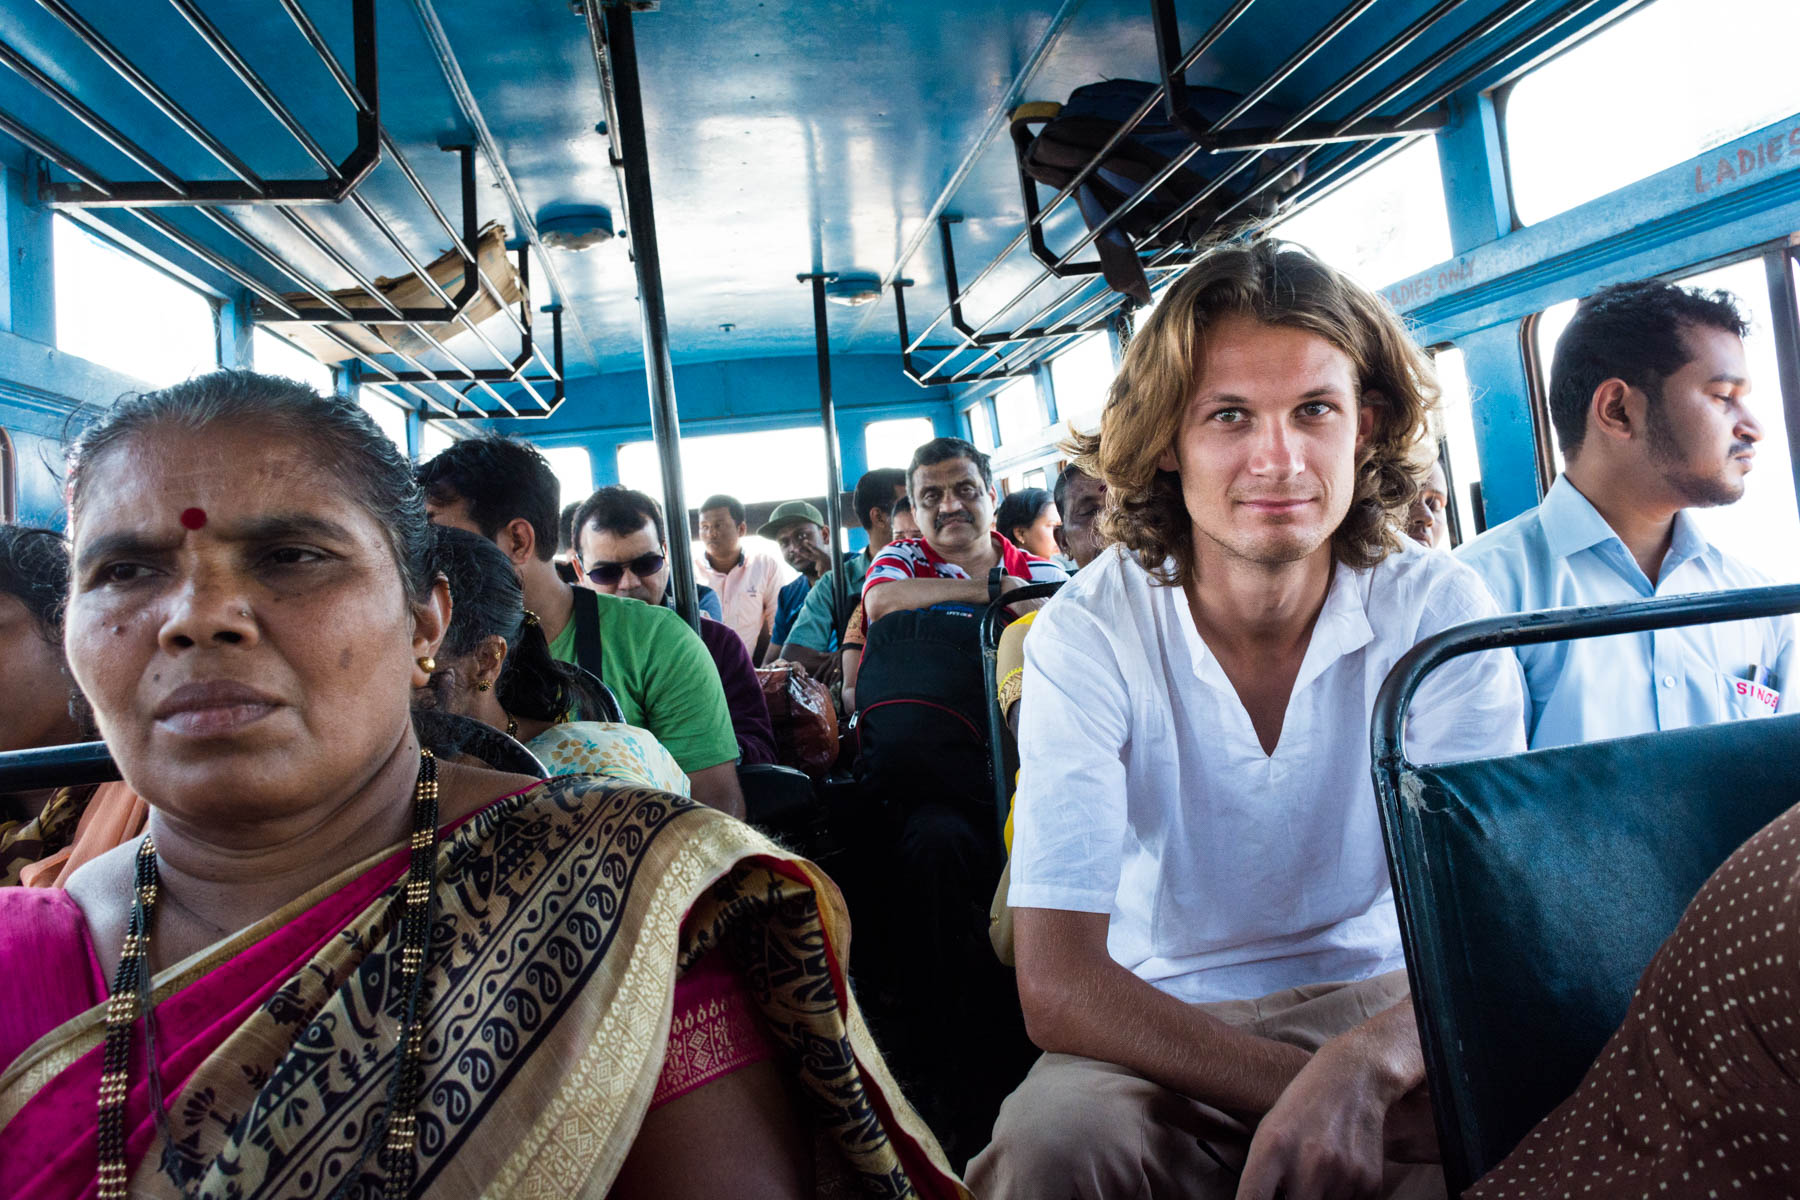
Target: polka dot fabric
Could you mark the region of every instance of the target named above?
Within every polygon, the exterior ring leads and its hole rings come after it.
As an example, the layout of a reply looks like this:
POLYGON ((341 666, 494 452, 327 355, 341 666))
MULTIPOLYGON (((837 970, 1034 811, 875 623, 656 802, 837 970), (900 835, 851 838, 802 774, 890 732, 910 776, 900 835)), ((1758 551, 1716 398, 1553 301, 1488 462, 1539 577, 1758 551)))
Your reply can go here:
POLYGON ((1572 1198, 1800 1197, 1800 806, 1794 807, 1749 840, 1708 881, 1643 975, 1623 1023, 1573 1096, 1537 1126, 1510 1156, 1466 1193, 1468 1200, 1572 1198))

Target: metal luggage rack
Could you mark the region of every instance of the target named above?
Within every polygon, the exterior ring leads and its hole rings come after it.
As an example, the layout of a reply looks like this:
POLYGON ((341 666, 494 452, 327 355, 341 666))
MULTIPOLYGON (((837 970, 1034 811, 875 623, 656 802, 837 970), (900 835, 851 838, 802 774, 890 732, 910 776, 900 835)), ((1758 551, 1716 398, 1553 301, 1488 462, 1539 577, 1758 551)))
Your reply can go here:
MULTIPOLYGON (((1448 98, 1537 44, 1602 0, 1507 0, 1337 119, 1319 116, 1416 43, 1468 0, 1440 0, 1273 129, 1230 128, 1380 0, 1348 0, 1339 13, 1219 120, 1208 123, 1191 108, 1185 73, 1208 54, 1255 0, 1238 0, 1184 51, 1172 0, 1149 0, 1159 60, 1159 85, 1121 127, 1047 203, 1040 203, 1037 184, 1019 167, 1025 225, 967 285, 959 283, 952 229, 962 218, 948 213, 937 218, 947 306, 915 335, 907 323, 905 291, 912 281, 895 278, 893 288, 904 372, 920 386, 983 383, 1025 375, 1056 352, 1131 312, 1136 301, 1098 284, 1099 263, 1077 257, 1160 189, 1191 160, 1201 155, 1235 155, 1235 159, 1138 241, 1154 242, 1192 214, 1229 183, 1262 164, 1272 152, 1301 148, 1299 153, 1220 210, 1212 225, 1219 234, 1248 232, 1269 223, 1246 210, 1296 168, 1311 166, 1290 200, 1298 206, 1446 124, 1448 98), (1060 255, 1044 241, 1044 224, 1158 105, 1193 144, 1060 255), (1044 269, 977 325, 964 316, 963 304, 1023 245, 1044 269), (1451 76, 1445 69, 1474 45, 1526 16, 1530 9, 1538 19, 1451 76), (1009 328, 999 327, 1041 287, 1056 278, 1078 281, 1009 328), (930 340, 945 324, 948 337, 930 340), (926 365, 914 356, 939 355, 926 365)), ((1197 248, 1186 244, 1139 257, 1153 286, 1170 281, 1193 263, 1197 248)))
POLYGON ((63 0, 37 0, 74 37, 234 178, 207 180, 184 179, 2 39, 0 62, 101 140, 153 178, 114 181, 9 113, 0 110, 0 129, 46 161, 35 184, 38 199, 109 238, 117 231, 93 215, 97 209, 117 209, 255 295, 257 325, 313 327, 357 364, 363 383, 385 393, 403 393, 424 420, 548 417, 565 398, 561 304, 542 305, 553 321, 549 356, 536 340, 529 294, 529 244, 516 242, 520 300, 516 313, 479 261, 474 146, 445 147, 460 156, 461 228, 454 225, 380 120, 375 0, 350 0, 355 71, 348 73, 298 0, 280 0, 281 6, 353 108, 357 144, 343 160, 335 161, 193 0, 169 0, 177 13, 324 173, 319 179, 264 179, 63 0), (298 210, 300 206, 347 204, 357 210, 433 295, 436 305, 405 307, 393 303, 370 277, 298 210), (398 170, 445 233, 463 277, 454 294, 442 287, 385 216, 359 191, 384 158, 398 170), (269 209, 367 297, 367 303, 346 300, 275 252, 226 212, 232 205, 269 209), (189 209, 310 300, 305 304, 251 273, 156 209, 189 209), (508 354, 468 316, 469 305, 485 298, 513 328, 519 339, 518 354, 508 354), (381 338, 381 328, 401 328, 451 365, 437 368, 381 338), (445 344, 448 337, 467 332, 498 365, 476 367, 445 344), (377 353, 344 336, 333 325, 359 326, 388 349, 377 353), (454 325, 451 334, 432 334, 426 324, 454 325), (396 356, 407 369, 395 370, 377 354, 396 356), (51 165, 72 179, 53 178, 51 165))

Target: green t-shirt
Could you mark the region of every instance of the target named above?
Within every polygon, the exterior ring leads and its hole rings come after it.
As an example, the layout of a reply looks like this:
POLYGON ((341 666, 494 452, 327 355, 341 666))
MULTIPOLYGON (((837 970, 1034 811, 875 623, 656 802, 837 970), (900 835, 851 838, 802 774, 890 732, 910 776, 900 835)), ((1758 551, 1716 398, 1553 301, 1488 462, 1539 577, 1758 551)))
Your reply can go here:
MULTIPOLYGON (((650 730, 687 774, 737 760, 739 751, 721 681, 705 644, 676 612, 631 599, 577 589, 575 603, 595 602, 598 608, 603 680, 617 697, 626 722, 650 730)), ((559 661, 577 663, 577 624, 573 615, 549 648, 559 661)))

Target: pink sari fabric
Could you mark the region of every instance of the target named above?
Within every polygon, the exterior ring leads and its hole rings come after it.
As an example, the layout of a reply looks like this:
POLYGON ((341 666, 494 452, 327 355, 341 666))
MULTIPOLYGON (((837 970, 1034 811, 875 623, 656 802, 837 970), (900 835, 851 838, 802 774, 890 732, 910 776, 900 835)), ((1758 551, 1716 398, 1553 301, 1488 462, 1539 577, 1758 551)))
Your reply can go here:
MULTIPOLYGON (((155 1019, 164 1097, 172 1103, 196 1068, 285 980, 298 970, 405 871, 409 852, 403 849, 156 1005, 155 1019)), ((4 888, 0 890, 0 1063, 9 1064, 41 1037, 104 1002, 108 994, 84 919, 76 905, 62 889, 4 888)), ((49 1082, 4 1128, 9 1145, 62 1148, 48 1156, 11 1154, 0 1156, 0 1196, 92 1197, 97 1194, 96 1102, 104 1046, 97 1044, 49 1082)), ((129 1161, 136 1164, 156 1139, 140 1025, 134 1044, 133 1086, 127 1100, 129 1161)))

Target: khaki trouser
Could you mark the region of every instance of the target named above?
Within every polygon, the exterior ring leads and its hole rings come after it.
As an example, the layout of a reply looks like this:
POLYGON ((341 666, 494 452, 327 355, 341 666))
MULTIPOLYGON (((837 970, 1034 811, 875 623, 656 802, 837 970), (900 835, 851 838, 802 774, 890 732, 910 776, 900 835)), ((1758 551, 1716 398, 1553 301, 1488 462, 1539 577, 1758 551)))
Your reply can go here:
MULTIPOLYGON (((972 1193, 984 1200, 1232 1200, 1252 1131, 1229 1115, 1143 1078, 1118 1065, 1072 1055, 1045 1053, 1001 1107, 992 1143, 970 1163, 966 1175, 972 1193), (1201 1139, 1233 1168, 1227 1173, 1200 1147, 1201 1139)), ((1228 1024, 1311 1050, 1408 996, 1405 972, 1398 971, 1350 984, 1327 983, 1284 990, 1256 999, 1211 1003, 1197 1006, 1228 1024)), ((1388 1200, 1442 1200, 1446 1188, 1438 1166, 1389 1163, 1386 1175, 1388 1200)))

